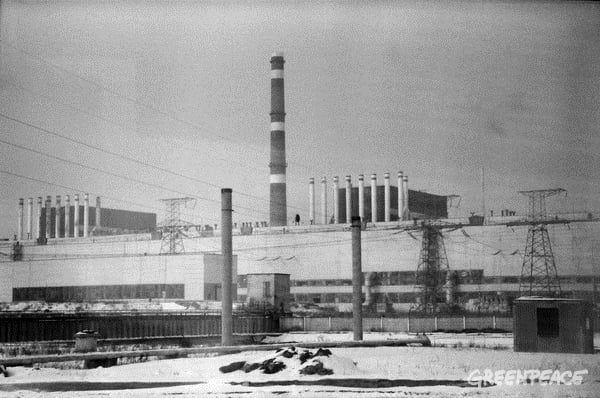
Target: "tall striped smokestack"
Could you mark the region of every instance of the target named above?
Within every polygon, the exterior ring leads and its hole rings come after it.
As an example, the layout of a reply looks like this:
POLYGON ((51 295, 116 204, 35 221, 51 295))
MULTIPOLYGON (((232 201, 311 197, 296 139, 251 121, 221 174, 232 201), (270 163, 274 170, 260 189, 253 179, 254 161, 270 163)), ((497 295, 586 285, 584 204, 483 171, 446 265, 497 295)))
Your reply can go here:
POLYGON ((271 127, 270 182, 270 222, 271 226, 285 226, 287 222, 286 189, 286 168, 287 166, 285 154, 285 117, 284 94, 284 58, 282 52, 277 52, 272 55, 270 62, 271 64, 271 127))

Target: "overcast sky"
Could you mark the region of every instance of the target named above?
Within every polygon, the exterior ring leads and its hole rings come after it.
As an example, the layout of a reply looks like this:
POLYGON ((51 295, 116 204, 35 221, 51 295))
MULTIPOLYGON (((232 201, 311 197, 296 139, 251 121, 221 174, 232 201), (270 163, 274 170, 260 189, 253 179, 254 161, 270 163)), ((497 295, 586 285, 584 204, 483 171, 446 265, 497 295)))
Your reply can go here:
POLYGON ((485 206, 498 212, 504 208, 525 212, 527 200, 516 192, 522 190, 563 187, 569 196, 549 202, 549 208, 562 211, 583 210, 600 211, 600 6, 594 3, 519 2, 329 2, 317 5, 312 2, 193 2, 141 1, 2 1, 0 11, 0 114, 11 118, 0 117, 0 238, 16 233, 18 198, 89 192, 103 197, 103 206, 163 213, 160 199, 187 196, 199 197, 195 208, 185 210, 187 220, 211 224, 220 222, 220 187, 234 188, 235 221, 268 220, 270 53, 282 50, 285 55, 286 125, 289 219, 296 213, 308 218, 308 177, 328 177, 331 214, 331 177, 351 175, 356 185, 358 174, 377 173, 381 184, 384 172, 407 172, 411 189, 462 196, 459 207, 450 210, 454 217, 481 211, 481 167, 485 168, 485 206), (183 175, 179 176, 125 160, 109 151, 183 175), (88 165, 93 169, 56 159, 88 165))

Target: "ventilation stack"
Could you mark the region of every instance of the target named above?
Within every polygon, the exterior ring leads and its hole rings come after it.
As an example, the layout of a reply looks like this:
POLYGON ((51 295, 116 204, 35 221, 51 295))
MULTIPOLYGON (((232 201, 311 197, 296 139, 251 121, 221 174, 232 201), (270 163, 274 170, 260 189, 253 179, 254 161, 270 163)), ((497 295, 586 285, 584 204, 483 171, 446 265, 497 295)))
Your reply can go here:
POLYGON ((361 218, 361 222, 365 222, 364 195, 364 176, 365 175, 361 174, 358 177, 358 199, 359 217, 361 218))
POLYGON ((404 200, 403 211, 403 219, 406 220, 410 220, 409 199, 408 180, 408 176, 404 174, 403 185, 404 200))
POLYGON ((24 199, 20 197, 19 201, 18 214, 18 222, 16 238, 18 240, 22 240, 23 238, 23 228, 24 220, 23 222, 24 206, 24 199))
POLYGON ((333 181, 333 191, 334 213, 334 224, 338 224, 340 222, 339 219, 339 178, 338 176, 334 176, 333 181))
POLYGON ((376 174, 372 174, 371 177, 371 221, 374 223, 378 221, 377 216, 377 185, 376 174))
POLYGON ((74 231, 74 238, 79 238, 80 215, 79 196, 79 194, 75 194, 74 197, 74 227, 73 225, 74 231))
POLYGON ((328 224, 327 213, 327 182, 326 177, 323 177, 321 181, 322 189, 321 207, 322 219, 322 224, 328 224))
POLYGON ((346 223, 351 223, 352 203, 351 199, 352 197, 352 190, 351 175, 350 177, 349 175, 345 177, 345 200, 346 210, 345 208, 346 214, 346 223))
POLYGON ((399 170, 398 175, 398 180, 397 184, 398 190, 397 188, 398 194, 398 206, 397 204, 398 212, 398 219, 401 221, 405 220, 404 213, 404 204, 405 200, 404 193, 403 185, 404 187, 403 172, 399 170))
POLYGON ((61 196, 57 194, 56 198, 55 209, 55 238, 60 238, 60 229, 61 219, 60 214, 61 200, 61 196))
POLYGON ((65 197, 65 201, 64 224, 64 237, 69 239, 70 235, 70 207, 71 209, 70 202, 70 195, 66 195, 65 197))
POLYGON ((37 201, 37 223, 36 238, 39 243, 42 237, 42 227, 44 220, 43 222, 42 216, 43 210, 42 212, 43 206, 43 198, 38 196, 37 201))
POLYGON ((95 226, 98 230, 101 226, 101 200, 100 196, 97 196, 96 198, 95 217, 95 226))
POLYGON ((46 239, 50 239, 51 237, 51 196, 47 196, 46 198, 45 205, 45 235, 46 239))
POLYGON ((88 237, 89 229, 89 196, 86 192, 84 195, 84 211, 83 232, 83 237, 86 238, 88 237))
POLYGON ((309 215, 310 223, 311 225, 315 223, 315 188, 314 179, 312 176, 309 180, 309 215))
POLYGON ((27 239, 29 240, 33 239, 33 199, 31 196, 29 199, 28 197, 27 210, 27 239))
POLYGON ((390 209, 391 202, 390 201, 390 194, 391 190, 390 185, 390 174, 391 173, 387 172, 384 175, 384 221, 386 222, 390 222, 391 218, 390 209))

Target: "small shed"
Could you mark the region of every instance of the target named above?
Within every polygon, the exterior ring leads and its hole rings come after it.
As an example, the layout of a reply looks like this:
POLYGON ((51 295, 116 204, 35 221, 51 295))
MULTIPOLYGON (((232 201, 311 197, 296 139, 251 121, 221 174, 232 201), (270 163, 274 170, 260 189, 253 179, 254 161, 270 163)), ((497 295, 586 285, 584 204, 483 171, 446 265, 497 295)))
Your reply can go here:
POLYGON ((521 297, 514 301, 513 315, 514 331, 514 352, 550 352, 573 353, 593 353, 593 304, 587 301, 578 299, 548 298, 542 297, 521 297))
POLYGON ((247 275, 247 301, 249 306, 266 306, 281 312, 288 312, 291 298, 290 289, 290 274, 278 273, 252 273, 247 275))

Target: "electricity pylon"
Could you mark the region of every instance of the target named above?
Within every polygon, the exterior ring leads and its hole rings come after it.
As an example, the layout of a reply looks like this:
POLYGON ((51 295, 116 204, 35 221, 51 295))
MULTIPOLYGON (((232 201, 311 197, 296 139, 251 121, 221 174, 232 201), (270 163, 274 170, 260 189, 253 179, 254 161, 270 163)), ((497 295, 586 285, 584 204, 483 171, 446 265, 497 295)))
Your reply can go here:
POLYGON ((181 219, 181 207, 187 207, 187 202, 195 202, 195 199, 188 197, 180 198, 164 199, 160 200, 166 204, 166 219, 161 223, 162 239, 160 253, 162 255, 167 254, 171 255, 184 253, 183 236, 185 236, 185 230, 193 225, 192 224, 181 219))
POLYGON ((449 264, 445 249, 444 240, 439 227, 424 223, 423 228, 422 245, 417 268, 415 286, 416 284, 418 310, 429 312, 435 312, 439 303, 444 302, 445 295, 444 290, 447 276, 449 272, 449 264))
POLYGON ((559 297, 561 294, 560 284, 550 240, 546 224, 548 224, 546 209, 546 198, 552 196, 560 194, 567 191, 561 188, 549 189, 526 191, 518 192, 529 197, 529 211, 530 225, 528 232, 520 280, 519 292, 521 296, 532 296, 559 297))

